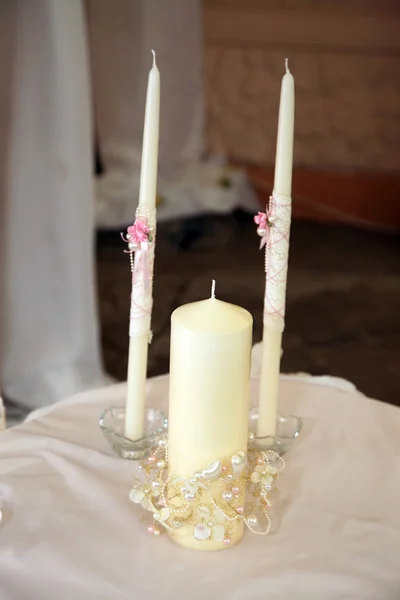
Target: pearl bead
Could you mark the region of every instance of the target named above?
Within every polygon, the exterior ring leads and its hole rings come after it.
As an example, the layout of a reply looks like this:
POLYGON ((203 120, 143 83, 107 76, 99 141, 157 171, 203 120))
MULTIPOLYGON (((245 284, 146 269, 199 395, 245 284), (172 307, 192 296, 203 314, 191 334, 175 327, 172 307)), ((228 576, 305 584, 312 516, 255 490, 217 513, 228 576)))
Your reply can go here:
POLYGON ((231 457, 231 462, 233 470, 237 475, 241 473, 245 469, 247 462, 247 457, 245 452, 240 450, 231 457))
POLYGON ((151 463, 157 462, 156 461, 156 456, 154 455, 150 455, 148 458, 148 462, 151 463))
POLYGON ((186 492, 184 496, 186 500, 190 501, 194 500, 195 496, 192 493, 188 492, 187 494, 186 492))
POLYGON ((148 532, 153 535, 157 536, 160 535, 161 531, 160 530, 156 525, 153 524, 148 526, 148 532))
POLYGON ((207 523, 208 527, 210 527, 210 528, 214 526, 214 522, 210 521, 207 523))
POLYGON ((258 456, 257 459, 257 464, 264 464, 264 460, 262 456, 258 456))
POLYGON ((250 515, 247 519, 248 524, 251 525, 256 525, 258 522, 258 520, 256 516, 254 515, 250 515))
POLYGON ((238 495, 240 491, 239 487, 237 486, 233 486, 232 489, 233 494, 238 495))
POLYGON ((182 521, 178 520, 180 519, 176 519, 174 520, 173 520, 172 524, 175 529, 180 529, 183 525, 182 521))
POLYGON ((225 535, 224 539, 223 540, 223 544, 225 545, 229 545, 231 542, 231 537, 229 535, 225 535))
POLYGON ((158 521, 160 517, 160 514, 158 513, 154 513, 153 515, 153 519, 156 521, 158 521))
POLYGON ((165 468, 166 464, 164 460, 159 460, 157 463, 157 467, 161 469, 165 468))
POLYGON ((132 235, 131 237, 131 234, 127 233, 129 234, 126 234, 126 238, 128 239, 131 239, 132 235))
POLYGON ((255 436, 254 432, 250 432, 248 438, 249 436, 249 440, 251 441, 254 440, 255 436))
POLYGON ((246 458, 246 456, 244 452, 242 451, 240 451, 238 452, 232 456, 231 460, 232 464, 237 465, 242 464, 245 462, 246 458))
POLYGON ((236 512, 241 515, 244 513, 244 508, 243 506, 239 506, 236 508, 236 512))
POLYGON ((196 484, 196 478, 190 478, 189 481, 190 484, 196 484))
POLYGON ((228 491, 224 491, 222 495, 223 500, 228 501, 230 501, 233 497, 233 496, 232 492, 228 491))
POLYGON ((260 237, 264 237, 266 235, 267 231, 265 228, 259 227, 257 229, 257 233, 260 237))

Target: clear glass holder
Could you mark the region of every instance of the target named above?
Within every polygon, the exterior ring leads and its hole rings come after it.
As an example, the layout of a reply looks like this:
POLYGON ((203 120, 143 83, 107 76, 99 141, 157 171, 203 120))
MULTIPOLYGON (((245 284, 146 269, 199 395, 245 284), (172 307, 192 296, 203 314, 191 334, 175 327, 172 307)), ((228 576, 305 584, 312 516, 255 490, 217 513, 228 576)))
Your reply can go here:
POLYGON ((137 440, 131 440, 125 436, 125 425, 126 409, 118 407, 109 407, 101 414, 100 421, 100 427, 107 440, 113 449, 121 458, 131 460, 141 460, 147 456, 152 448, 157 442, 168 430, 168 420, 162 411, 150 408, 145 409, 144 424, 144 433, 143 437, 137 440))
POLYGON ((257 435, 258 417, 258 408, 252 408, 249 414, 249 447, 254 449, 274 452, 281 456, 286 452, 291 449, 293 445, 300 433, 302 428, 303 422, 301 418, 296 416, 282 416, 278 415, 277 419, 275 436, 267 436, 261 437, 257 435))

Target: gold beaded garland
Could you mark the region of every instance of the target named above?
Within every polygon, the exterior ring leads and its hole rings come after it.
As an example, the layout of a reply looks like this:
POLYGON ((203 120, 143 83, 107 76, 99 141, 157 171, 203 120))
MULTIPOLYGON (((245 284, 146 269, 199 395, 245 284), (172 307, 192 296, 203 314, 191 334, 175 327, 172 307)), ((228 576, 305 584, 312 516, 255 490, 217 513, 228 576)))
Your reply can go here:
POLYGON ((267 535, 271 527, 271 520, 268 511, 271 505, 267 497, 276 487, 276 481, 285 464, 284 460, 276 453, 270 450, 262 451, 250 448, 246 451, 238 450, 225 464, 218 460, 212 462, 201 471, 197 471, 186 479, 168 472, 168 441, 164 436, 152 450, 150 456, 141 465, 141 473, 144 479, 140 483, 136 482, 129 498, 153 514, 153 523, 147 528, 152 535, 159 535, 162 527, 166 529, 179 529, 188 525, 192 527, 194 538, 199 541, 210 539, 229 545, 239 523, 243 522, 250 531, 257 535, 267 535))

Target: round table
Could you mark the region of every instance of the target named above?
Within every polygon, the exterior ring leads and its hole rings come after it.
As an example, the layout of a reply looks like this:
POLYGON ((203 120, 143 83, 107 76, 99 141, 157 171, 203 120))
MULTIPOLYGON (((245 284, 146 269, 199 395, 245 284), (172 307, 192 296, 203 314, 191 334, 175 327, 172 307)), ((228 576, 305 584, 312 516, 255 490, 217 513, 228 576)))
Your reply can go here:
MULTIPOLYGON (((139 465, 116 457, 101 433, 98 424, 100 412, 109 405, 124 405, 125 383, 80 394, 57 405, 37 412, 25 423, 0 434, 0 493, 3 515, 0 525, 0 600, 93 600, 202 598, 236 600, 294 599, 299 600, 349 599, 394 600, 400 596, 400 409, 365 397, 344 381, 298 375, 281 377, 281 414, 297 414, 304 418, 303 431, 286 458, 287 466, 279 481, 279 488, 272 511, 273 526, 269 537, 260 537, 247 532, 239 545, 220 553, 188 551, 174 545, 166 534, 156 538, 149 535, 138 507, 127 498, 139 465)), ((148 406, 166 408, 168 376, 147 381, 148 406)), ((255 401, 257 382, 253 381, 252 396, 255 401)))

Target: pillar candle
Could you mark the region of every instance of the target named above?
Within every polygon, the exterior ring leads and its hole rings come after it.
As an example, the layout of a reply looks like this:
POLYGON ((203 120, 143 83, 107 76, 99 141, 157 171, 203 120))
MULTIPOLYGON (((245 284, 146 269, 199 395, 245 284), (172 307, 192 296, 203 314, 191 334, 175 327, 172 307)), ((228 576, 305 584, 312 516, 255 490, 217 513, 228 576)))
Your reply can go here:
POLYGON ((266 285, 264 307, 264 320, 259 399, 259 412, 257 433, 258 437, 275 436, 277 415, 282 334, 284 327, 284 320, 289 234, 290 226, 292 170, 293 154, 294 120, 294 79, 289 70, 286 59, 286 72, 282 80, 279 113, 274 184, 274 191, 271 199, 269 237, 266 247, 266 285))
MULTIPOLYGON (((169 472, 184 478, 205 468, 214 460, 228 461, 237 450, 247 451, 250 364, 252 337, 252 317, 245 309, 216 299, 213 293, 210 299, 185 305, 175 310, 171 318, 171 342, 169 408, 169 472)), ((192 529, 186 524, 182 529, 169 531, 173 540, 185 547, 206 550, 222 549, 226 547, 223 542, 211 539, 199 541, 194 538, 192 529)), ((242 524, 235 533, 230 545, 239 541, 243 533, 242 524)))
POLYGON ((130 324, 129 336, 130 334, 128 365, 125 430, 126 437, 136 440, 143 436, 145 401, 145 387, 147 371, 148 344, 150 339, 152 300, 152 278, 154 258, 156 217, 155 213, 158 157, 160 94, 160 74, 155 61, 155 55, 153 51, 153 65, 149 75, 145 114, 142 155, 139 200, 136 216, 137 220, 143 219, 151 229, 152 242, 147 244, 146 253, 141 249, 135 253, 135 264, 136 274, 133 275, 131 301, 130 324), (148 273, 147 278, 143 269, 146 261, 148 273))

